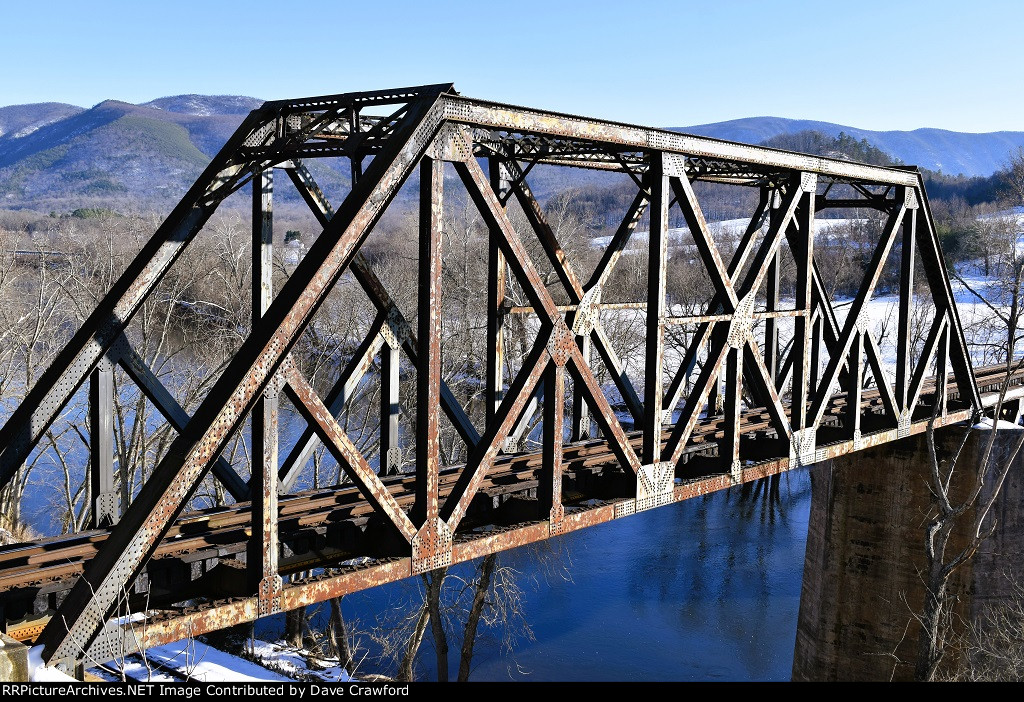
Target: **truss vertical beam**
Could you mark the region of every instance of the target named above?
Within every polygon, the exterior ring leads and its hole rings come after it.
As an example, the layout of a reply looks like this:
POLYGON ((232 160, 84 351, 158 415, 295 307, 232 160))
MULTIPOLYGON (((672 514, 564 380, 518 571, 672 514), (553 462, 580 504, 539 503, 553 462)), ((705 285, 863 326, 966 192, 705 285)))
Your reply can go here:
POLYGON ((90 492, 91 524, 93 528, 107 527, 117 523, 119 518, 118 495, 115 489, 113 431, 114 388, 113 383, 113 365, 108 357, 102 357, 91 374, 89 394, 90 422, 90 492))
MULTIPOLYGON (((486 408, 486 425, 493 422, 495 413, 503 398, 504 386, 504 313, 506 290, 506 266, 504 256, 498 244, 498 238, 502 235, 492 227, 489 231, 488 244, 487 333, 487 374, 485 398, 486 408)), ((507 173, 500 159, 493 157, 489 161, 489 173, 492 188, 503 202, 509 184, 507 173)))
POLYGON ((560 526, 564 513, 562 502, 563 442, 563 428, 565 388, 565 367, 550 363, 545 373, 544 411, 543 418, 543 458, 538 490, 538 498, 540 506, 540 517, 548 519, 553 531, 557 531, 560 526))
POLYGON ((740 433, 743 388, 743 356, 745 343, 741 342, 738 346, 729 348, 726 357, 724 406, 724 436, 720 448, 720 455, 729 468, 732 475, 738 482, 741 468, 740 448, 741 444, 741 431, 740 433))
MULTIPOLYGON (((251 414, 251 437, 254 462, 251 481, 252 527, 247 557, 247 568, 250 585, 258 592, 260 611, 265 614, 280 611, 282 580, 278 572, 279 545, 278 522, 278 392, 273 388, 256 397, 251 414)), ((255 331, 273 301, 273 169, 259 168, 253 172, 252 187, 252 326, 255 331)))
MULTIPOLYGON (((779 358, 779 333, 777 319, 769 318, 765 321, 764 344, 764 354, 765 364, 773 381, 773 386, 778 388, 780 367, 779 358)), ((772 258, 768 270, 766 284, 766 310, 770 312, 779 309, 780 293, 781 249, 778 249, 772 258)))
POLYGON ((443 217, 443 184, 444 162, 427 156, 423 158, 420 171, 419 267, 418 286, 418 328, 419 346, 417 354, 420 362, 417 374, 416 449, 416 500, 413 512, 413 522, 418 526, 436 521, 438 514, 438 476, 440 467, 439 440, 439 418, 436 409, 440 403, 441 353, 441 256, 443 217))
POLYGON ((908 410, 908 392, 912 371, 911 324, 913 312, 916 230, 917 210, 913 209, 906 214, 903 221, 898 329, 896 373, 896 400, 900 412, 908 410))
POLYGON ((803 173, 801 180, 800 203, 797 212, 797 224, 800 241, 799 252, 795 252, 797 262, 795 307, 800 313, 794 320, 793 353, 794 351, 791 418, 793 431, 803 431, 807 426, 807 407, 810 385, 811 330, 813 258, 816 177, 812 174, 803 173))
POLYGON ((865 332, 861 330, 855 333, 850 348, 850 372, 848 376, 846 392, 846 404, 843 410, 843 426, 847 438, 856 439, 861 433, 861 410, 864 364, 864 350, 865 332))
POLYGON ((652 152, 650 169, 651 205, 647 283, 644 403, 643 439, 641 460, 645 465, 660 461, 663 419, 662 415, 666 276, 669 201, 671 196, 669 189, 669 176, 665 171, 662 152, 652 152))
POLYGON ((950 366, 950 333, 951 325, 946 324, 940 335, 938 349, 936 355, 936 369, 935 373, 936 383, 936 390, 935 401, 938 405, 938 415, 945 417, 947 412, 948 378, 950 366))
MULTIPOLYGON (((402 463, 399 437, 400 403, 399 391, 400 373, 400 348, 388 342, 381 345, 380 433, 380 472, 384 475, 397 475, 402 463)), ((395 334, 389 333, 389 338, 393 338, 395 334)))

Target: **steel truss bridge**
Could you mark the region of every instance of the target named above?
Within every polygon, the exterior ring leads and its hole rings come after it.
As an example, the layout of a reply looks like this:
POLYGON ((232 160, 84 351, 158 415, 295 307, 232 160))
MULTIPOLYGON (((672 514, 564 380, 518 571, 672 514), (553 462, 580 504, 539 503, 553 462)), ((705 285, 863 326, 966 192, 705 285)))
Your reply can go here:
POLYGON ((202 634, 761 478, 951 423, 991 406, 1006 373, 972 367, 920 174, 915 168, 885 168, 466 98, 448 84, 268 102, 248 116, 0 430, 0 481, 6 485, 81 387, 89 387, 92 530, 0 549, 0 601, 8 631, 35 620, 44 660, 65 665, 109 659, 124 648, 124 594, 148 616, 133 640, 145 647, 202 634), (252 191, 252 331, 191 416, 135 351, 127 332, 133 316, 222 202, 245 185, 252 191), (472 203, 488 229, 485 367, 480 367, 485 409, 472 409, 444 379, 441 308, 445 197, 455 187, 472 203), (535 167, 597 169, 620 174, 636 191, 594 270, 586 276, 563 246, 527 182, 535 167), (117 503, 112 462, 113 369, 120 366, 178 433, 166 454, 124 512, 117 503), (318 394, 292 355, 297 342, 341 276, 356 279, 378 314, 330 392, 318 394), (883 225, 853 303, 841 308, 830 298, 815 255, 816 224, 836 210, 874 211, 883 225), (418 179, 418 267, 415 309, 402 309, 362 248, 404 184, 418 179), (274 171, 293 185, 324 229, 279 291, 272 288, 274 171), (669 297, 671 216, 681 216, 688 231, 686 255, 699 262, 711 286, 699 314, 680 314, 669 297), (746 194, 754 209, 730 256, 724 256, 698 200, 704 182, 746 194), (381 404, 379 460, 362 454, 343 428, 347 398, 363 383, 379 383, 381 404), (898 327, 888 356, 868 317, 867 308, 889 261, 897 267, 898 327), (602 294, 617 265, 639 247, 646 259, 646 299, 604 300, 602 294), (332 489, 293 492, 296 477, 323 444, 350 480, 332 489), (618 355, 604 321, 625 309, 643 319, 643 358, 632 365, 618 355), (352 185, 332 203, 306 166, 319 158, 346 164, 352 185), (254 464, 250 480, 240 475, 221 453, 248 420, 254 464), (529 315, 537 336, 523 359, 511 359, 506 338, 511 313, 529 315), (184 511, 208 474, 220 482, 234 504, 198 512, 184 511), (284 395, 307 423, 291 449, 279 451, 279 399, 284 395), (465 446, 466 462, 444 466, 439 437, 454 430, 465 446), (401 363, 414 370, 415 410, 403 415, 398 395, 401 363), (540 451, 519 452, 524 426, 537 418, 540 451), (924 339, 911 339, 911 315, 930 309, 924 339), (687 330, 688 344, 674 343, 673 326, 687 330), (513 287, 529 304, 511 308, 513 287), (403 450, 414 472, 398 472, 403 450), (642 222, 648 234, 630 239, 642 222))

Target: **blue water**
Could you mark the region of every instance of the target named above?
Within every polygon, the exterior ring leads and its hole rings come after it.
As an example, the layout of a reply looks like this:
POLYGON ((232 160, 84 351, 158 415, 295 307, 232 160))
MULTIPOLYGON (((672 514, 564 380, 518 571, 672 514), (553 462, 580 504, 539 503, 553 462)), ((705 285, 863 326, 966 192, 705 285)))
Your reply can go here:
MULTIPOLYGON (((660 508, 560 537, 549 547, 526 547, 503 553, 501 562, 519 571, 518 581, 524 592, 523 611, 536 640, 519 637, 510 652, 501 649, 499 631, 483 631, 478 639, 471 681, 788 681, 791 675, 810 502, 810 479, 805 470, 782 475, 778 501, 772 504, 761 498, 742 500, 738 489, 660 508)), ((372 622, 375 612, 388 612, 410 596, 416 581, 406 581, 344 598, 345 615, 355 624, 372 622)), ((417 672, 422 679, 433 679, 435 661, 429 630, 419 654, 417 672)), ((453 680, 457 669, 462 626, 448 636, 453 680)))

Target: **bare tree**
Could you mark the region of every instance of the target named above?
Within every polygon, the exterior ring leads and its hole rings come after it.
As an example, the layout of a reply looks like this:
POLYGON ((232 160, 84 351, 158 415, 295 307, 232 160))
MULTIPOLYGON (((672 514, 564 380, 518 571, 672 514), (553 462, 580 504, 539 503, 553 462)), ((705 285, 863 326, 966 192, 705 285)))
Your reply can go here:
MULTIPOLYGON (((925 532, 924 606, 918 617, 921 627, 915 676, 920 681, 935 681, 947 648, 953 604, 950 581, 954 573, 972 558, 983 542, 996 528, 993 507, 1024 443, 1024 430, 1017 430, 1017 436, 1005 454, 995 448, 1004 435, 996 421, 988 433, 978 461, 962 456, 972 429, 967 429, 954 450, 946 456, 937 448, 934 412, 927 433, 930 462, 929 488, 931 493, 931 510, 925 532), (962 533, 962 543, 957 543, 954 536, 962 533)), ((983 340, 996 359, 1004 363, 1006 375, 992 416, 1000 418, 1011 373, 1024 368, 1024 360, 1017 358, 1024 291, 1024 254, 1017 245, 1018 229, 1016 217, 981 224, 988 230, 996 260, 985 265, 992 266, 995 280, 987 291, 978 291, 963 275, 958 278, 989 311, 983 326, 990 330, 983 340)), ((1009 164, 1011 205, 1024 203, 1024 149, 1009 164)))

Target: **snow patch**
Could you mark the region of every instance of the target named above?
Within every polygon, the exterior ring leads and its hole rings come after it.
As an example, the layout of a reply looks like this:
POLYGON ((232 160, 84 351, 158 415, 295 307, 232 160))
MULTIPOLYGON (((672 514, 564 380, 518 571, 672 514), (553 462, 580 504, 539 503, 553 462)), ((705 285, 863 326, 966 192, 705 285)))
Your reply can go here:
POLYGON ((41 657, 43 647, 40 645, 30 648, 28 652, 29 678, 31 682, 77 682, 76 679, 64 673, 55 667, 46 666, 41 657))
POLYGON ((285 672, 293 679, 306 680, 315 679, 326 682, 343 682, 355 680, 345 669, 338 665, 336 659, 322 659, 323 667, 309 667, 308 652, 300 651, 288 646, 282 642, 271 643, 262 641, 253 641, 248 644, 254 657, 266 665, 285 672))
POLYGON ((287 681, 292 679, 269 670, 257 664, 211 647, 197 640, 186 640, 150 648, 142 655, 131 655, 101 668, 89 670, 95 675, 108 679, 119 679, 123 677, 133 681, 156 682, 178 682, 185 680, 204 682, 254 682, 265 681, 274 682, 287 681))

